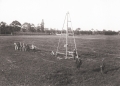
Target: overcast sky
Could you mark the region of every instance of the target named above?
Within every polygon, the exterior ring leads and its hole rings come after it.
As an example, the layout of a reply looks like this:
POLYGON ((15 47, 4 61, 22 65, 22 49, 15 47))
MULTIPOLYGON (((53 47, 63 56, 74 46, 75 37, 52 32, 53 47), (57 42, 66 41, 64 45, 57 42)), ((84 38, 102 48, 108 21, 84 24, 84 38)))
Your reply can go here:
POLYGON ((0 0, 0 22, 3 21, 9 24, 14 20, 18 20, 22 25, 25 22, 34 23, 36 26, 39 22, 40 24, 43 18, 44 19, 45 25, 45 27, 50 28, 55 28, 60 29, 62 28, 64 19, 67 12, 69 11, 71 18, 73 28, 80 28, 83 30, 91 30, 93 27, 93 29, 104 30, 102 29, 111 30, 120 30, 120 0, 0 0))

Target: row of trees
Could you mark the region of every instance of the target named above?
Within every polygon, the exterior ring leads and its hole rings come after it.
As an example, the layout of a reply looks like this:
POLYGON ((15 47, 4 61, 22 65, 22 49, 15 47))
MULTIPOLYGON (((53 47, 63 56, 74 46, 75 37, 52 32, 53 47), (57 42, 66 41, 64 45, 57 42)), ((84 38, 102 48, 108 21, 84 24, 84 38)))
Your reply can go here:
POLYGON ((0 34, 12 34, 12 33, 21 31, 22 32, 44 32, 44 20, 42 20, 41 24, 38 24, 36 28, 35 25, 30 23, 24 22, 26 23, 22 24, 19 22, 15 20, 16 21, 14 21, 8 25, 6 22, 0 22, 0 34))
POLYGON ((9 25, 4 22, 1 22, 0 25, 0 33, 3 34, 9 34, 14 32, 15 31, 20 31, 21 27, 21 24, 18 22, 14 21, 9 25))
MULTIPOLYGON (((86 31, 82 30, 77 30, 80 28, 76 28, 78 29, 74 30, 74 34, 77 35, 120 35, 120 34, 119 30, 118 32, 109 30, 107 32, 106 30, 100 31, 94 31, 90 30, 86 31)), ((45 30, 46 33, 53 34, 60 34, 62 31, 62 33, 66 33, 66 31, 64 30, 60 31, 62 30, 49 29, 51 30, 45 30)), ((68 32, 69 32, 69 31, 68 30, 68 32)))
POLYGON ((97 31, 91 31, 93 30, 85 31, 81 31, 83 30, 79 31, 75 31, 74 33, 77 35, 85 35, 83 34, 92 35, 119 35, 120 34, 119 30, 118 32, 110 30, 97 31))
MULTIPOLYGON (((47 27, 45 30, 44 25, 44 21, 43 19, 41 23, 36 26, 38 27, 35 27, 35 25, 30 23, 24 22, 26 23, 22 24, 19 22, 15 20, 16 21, 14 21, 10 24, 8 26, 8 24, 4 22, 0 22, 0 34, 13 34, 15 32, 40 32, 50 34, 60 34, 61 32, 61 30, 52 29, 51 27, 51 29, 47 29, 47 27)), ((117 32, 108 30, 107 32, 106 30, 100 31, 95 31, 92 29, 88 31, 83 31, 79 28, 75 29, 77 30, 74 30, 75 35, 85 35, 83 34, 91 35, 95 35, 93 34, 97 35, 95 34, 108 35, 116 35, 120 33, 119 31, 117 32)), ((62 33, 65 33, 67 31, 63 30, 62 29, 62 33)), ((68 31, 71 31, 71 28, 68 28, 68 31)))

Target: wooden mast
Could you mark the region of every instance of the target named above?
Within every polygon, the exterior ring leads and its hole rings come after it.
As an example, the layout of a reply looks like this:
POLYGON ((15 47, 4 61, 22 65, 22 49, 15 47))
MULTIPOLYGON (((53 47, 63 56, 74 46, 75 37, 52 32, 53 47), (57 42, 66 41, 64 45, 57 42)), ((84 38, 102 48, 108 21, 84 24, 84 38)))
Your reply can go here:
POLYGON ((66 58, 67 58, 68 46, 68 17, 69 11, 67 14, 67 23, 66 36, 66 58))

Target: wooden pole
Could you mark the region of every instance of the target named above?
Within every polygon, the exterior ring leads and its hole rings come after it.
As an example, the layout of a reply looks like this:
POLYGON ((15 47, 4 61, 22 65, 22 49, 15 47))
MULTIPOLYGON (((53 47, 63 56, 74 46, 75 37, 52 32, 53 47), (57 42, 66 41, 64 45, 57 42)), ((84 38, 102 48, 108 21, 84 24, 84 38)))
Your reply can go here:
POLYGON ((67 57, 68 45, 68 14, 70 13, 67 13, 67 24, 66 37, 66 59, 67 57))

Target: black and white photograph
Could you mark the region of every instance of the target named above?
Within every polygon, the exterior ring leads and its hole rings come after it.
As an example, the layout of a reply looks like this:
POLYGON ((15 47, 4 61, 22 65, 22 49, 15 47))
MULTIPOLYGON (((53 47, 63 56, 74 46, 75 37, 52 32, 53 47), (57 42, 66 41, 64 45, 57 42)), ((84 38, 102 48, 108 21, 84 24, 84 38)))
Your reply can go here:
POLYGON ((120 86, 120 10, 120 0, 0 0, 0 86, 120 86))

